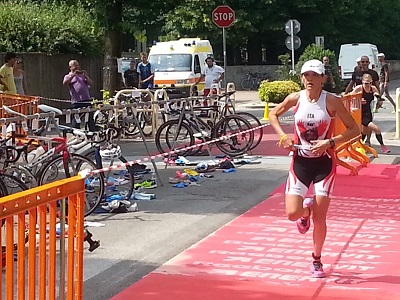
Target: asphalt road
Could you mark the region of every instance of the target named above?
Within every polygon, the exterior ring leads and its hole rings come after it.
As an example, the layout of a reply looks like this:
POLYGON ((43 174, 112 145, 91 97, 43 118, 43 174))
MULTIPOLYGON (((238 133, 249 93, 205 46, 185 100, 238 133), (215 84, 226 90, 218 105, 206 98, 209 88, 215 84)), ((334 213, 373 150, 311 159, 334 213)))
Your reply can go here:
MULTIPOLYGON (((214 172, 215 178, 205 179, 197 186, 182 189, 174 188, 168 182, 168 177, 173 176, 176 170, 182 170, 182 167, 170 167, 166 170, 158 160, 158 166, 164 186, 159 185, 156 189, 148 191, 157 194, 156 200, 138 202, 139 211, 123 214, 92 214, 86 220, 104 223, 104 227, 90 228, 95 239, 101 239, 101 247, 90 254, 85 244, 84 263, 84 300, 108 299, 140 279, 165 262, 244 212, 267 198, 270 192, 286 180, 290 157, 262 156, 259 164, 240 166, 235 173, 214 172)), ((388 103, 384 103, 386 108, 376 115, 376 121, 383 131, 392 150, 392 155, 382 155, 375 162, 392 163, 400 151, 400 143, 392 138, 394 130, 394 116, 388 103)), ((261 119, 263 112, 258 100, 246 98, 256 97, 254 93, 245 95, 238 103, 240 110, 250 111, 261 119)), ((145 150, 141 141, 122 143, 123 154, 129 159, 143 157, 145 150)), ((400 83, 392 80, 392 92, 400 83)), ((149 142, 150 152, 155 150, 154 143, 149 142)), ((207 160, 209 157, 196 157, 196 160, 207 160)))

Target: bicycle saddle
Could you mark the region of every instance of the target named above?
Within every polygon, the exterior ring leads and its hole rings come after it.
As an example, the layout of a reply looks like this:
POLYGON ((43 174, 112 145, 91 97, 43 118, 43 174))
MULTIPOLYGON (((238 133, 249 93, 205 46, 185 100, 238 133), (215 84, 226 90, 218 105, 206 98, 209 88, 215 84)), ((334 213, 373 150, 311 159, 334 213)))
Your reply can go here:
POLYGON ((38 105, 37 107, 44 112, 53 112, 57 114, 62 114, 62 111, 60 109, 50 106, 42 104, 38 105))

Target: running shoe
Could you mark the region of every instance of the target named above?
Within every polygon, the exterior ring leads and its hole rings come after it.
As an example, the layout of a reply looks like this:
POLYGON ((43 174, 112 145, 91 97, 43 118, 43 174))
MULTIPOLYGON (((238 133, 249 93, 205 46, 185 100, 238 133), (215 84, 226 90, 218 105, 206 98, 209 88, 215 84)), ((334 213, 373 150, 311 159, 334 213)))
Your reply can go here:
MULTIPOLYGON (((310 215, 307 217, 302 217, 297 220, 297 225, 298 231, 302 234, 304 234, 309 230, 311 222, 310 221, 311 209, 310 211, 310 215)), ((305 198, 303 201, 303 208, 309 207, 308 208, 312 207, 313 203, 313 199, 311 198, 305 198)))
POLYGON ((326 276, 326 274, 323 269, 323 263, 322 265, 321 261, 313 261, 313 262, 310 268, 311 272, 313 278, 325 278, 326 276))
POLYGON ((296 223, 297 223, 297 227, 299 232, 302 234, 304 234, 309 230, 311 222, 310 221, 310 217, 302 217, 298 219, 296 223))
POLYGON ((155 188, 157 187, 157 183, 156 180, 149 179, 142 182, 143 183, 138 183, 134 185, 135 190, 138 188, 136 187, 141 187, 145 189, 150 189, 155 188))
POLYGON ((390 151, 387 146, 383 145, 382 144, 381 149, 384 154, 386 154, 390 153, 390 151))

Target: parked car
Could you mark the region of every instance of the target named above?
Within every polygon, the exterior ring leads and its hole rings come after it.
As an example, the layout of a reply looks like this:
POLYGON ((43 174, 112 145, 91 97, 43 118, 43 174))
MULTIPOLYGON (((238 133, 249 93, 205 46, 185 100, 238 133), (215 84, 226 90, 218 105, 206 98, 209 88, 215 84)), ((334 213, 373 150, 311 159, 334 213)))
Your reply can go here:
POLYGON ((338 63, 339 75, 346 85, 350 82, 354 69, 357 64, 356 61, 358 57, 364 56, 368 56, 370 61, 370 68, 378 72, 379 75, 380 69, 377 56, 379 52, 377 46, 372 44, 366 43, 353 43, 351 44, 345 44, 341 45, 338 63))

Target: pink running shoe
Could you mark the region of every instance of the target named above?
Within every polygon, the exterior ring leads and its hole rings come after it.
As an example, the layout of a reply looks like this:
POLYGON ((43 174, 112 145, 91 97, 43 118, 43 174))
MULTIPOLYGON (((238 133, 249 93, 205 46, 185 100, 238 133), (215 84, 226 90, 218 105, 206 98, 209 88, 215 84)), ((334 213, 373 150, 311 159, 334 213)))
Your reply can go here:
MULTIPOLYGON (((310 216, 308 217, 302 217, 297 220, 297 225, 298 231, 302 234, 304 234, 309 230, 310 226, 310 216)), ((303 208, 309 207, 308 208, 312 207, 313 203, 313 199, 311 198, 305 198, 303 201, 303 208)))
POLYGON ((325 278, 326 276, 326 274, 323 269, 323 264, 319 260, 317 261, 313 261, 313 262, 310 268, 311 272, 313 278, 325 278))
POLYGON ((381 149, 384 154, 386 154, 390 153, 390 151, 387 146, 383 145, 382 144, 381 149))
POLYGON ((302 234, 304 234, 309 230, 310 226, 310 219, 309 217, 305 218, 306 217, 302 217, 298 219, 296 223, 297 223, 297 227, 299 232, 302 234))

